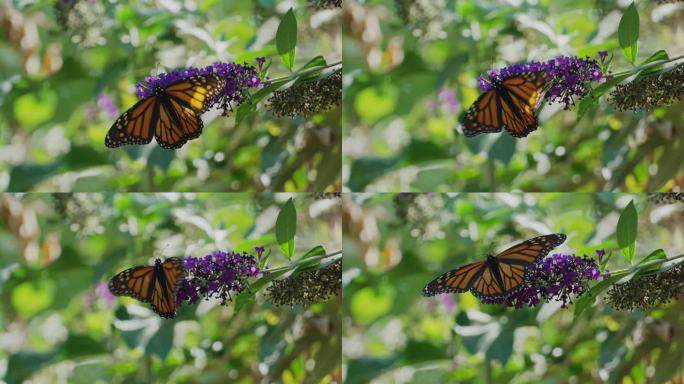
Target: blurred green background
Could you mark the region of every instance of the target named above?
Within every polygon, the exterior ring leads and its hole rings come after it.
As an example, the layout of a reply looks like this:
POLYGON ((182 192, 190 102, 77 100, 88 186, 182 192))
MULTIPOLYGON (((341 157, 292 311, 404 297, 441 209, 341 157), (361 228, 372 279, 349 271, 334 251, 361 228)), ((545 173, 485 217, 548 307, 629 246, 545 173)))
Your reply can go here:
POLYGON ((271 269, 290 264, 275 243, 274 226, 280 207, 292 196, 298 213, 296 242, 299 254, 320 244, 330 253, 341 249, 341 199, 317 199, 307 194, 0 194, 0 363, 0 381, 16 384, 28 378, 34 382, 107 383, 159 382, 166 383, 340 382, 341 328, 341 299, 337 297, 308 307, 273 307, 259 292, 255 300, 236 310, 232 302, 223 307, 213 300, 182 306, 174 320, 163 320, 143 304, 131 298, 108 299, 101 292, 102 287, 115 273, 132 266, 152 263, 155 258, 192 256, 200 257, 217 250, 245 251, 254 254, 254 246, 264 246, 271 255, 267 262, 271 269))
MULTIPOLYGON (((612 67, 614 73, 634 68, 623 57, 616 32, 623 11, 632 2, 612 0, 547 1, 415 0, 351 0, 346 2, 343 30, 344 84, 344 184, 350 191, 503 191, 520 190, 532 192, 581 191, 658 191, 684 187, 684 171, 678 158, 684 147, 684 108, 681 100, 673 105, 647 112, 618 112, 602 97, 598 107, 579 117, 577 107, 565 112, 560 105, 545 106, 540 115, 540 128, 524 139, 516 139, 507 134, 487 134, 467 139, 458 130, 458 119, 479 95, 478 77, 489 69, 532 60, 547 60, 559 55, 589 56, 598 60, 597 52, 604 49, 614 56, 612 67)), ((658 5, 656 1, 636 2, 640 13, 639 62, 662 48, 675 57, 684 50, 684 39, 676 32, 684 19, 681 3, 658 5)))
POLYGON ((256 65, 255 58, 262 55, 273 62, 269 70, 271 79, 290 75, 276 51, 275 34, 283 14, 292 6, 298 20, 297 61, 295 69, 320 54, 330 63, 341 60, 341 30, 338 10, 317 10, 304 1, 164 1, 45 0, 41 1, 7 1, 0 5, 0 189, 13 192, 32 191, 316 191, 339 189, 341 147, 339 108, 307 118, 276 118, 267 108, 267 97, 262 101, 256 111, 236 125, 234 115, 222 117, 216 109, 204 114, 205 128, 202 135, 175 151, 161 149, 154 140, 150 145, 106 149, 103 138, 118 116, 136 103, 135 84, 148 76, 190 66, 202 67, 216 61, 229 61, 256 65))
POLYGON ((598 248, 614 252, 607 269, 616 271, 627 266, 617 249, 615 230, 621 210, 633 199, 638 212, 637 260, 661 247, 671 257, 684 254, 684 203, 657 205, 647 200, 646 195, 569 193, 557 194, 355 194, 344 202, 344 302, 343 363, 346 383, 585 383, 589 382, 646 383, 681 382, 684 378, 684 317, 684 298, 648 311, 615 311, 599 296, 597 302, 578 317, 573 317, 574 305, 562 310, 557 302, 516 310, 499 305, 483 305, 470 293, 423 297, 420 290, 436 276, 537 235, 561 232, 567 234, 569 240, 551 252, 593 256, 598 248))

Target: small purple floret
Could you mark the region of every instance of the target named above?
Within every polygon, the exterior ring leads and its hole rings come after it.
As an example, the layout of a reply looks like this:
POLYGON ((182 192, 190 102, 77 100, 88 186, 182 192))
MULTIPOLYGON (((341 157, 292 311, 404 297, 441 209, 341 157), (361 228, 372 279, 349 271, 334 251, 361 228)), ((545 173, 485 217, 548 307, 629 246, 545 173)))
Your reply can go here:
POLYGON ((481 76, 478 81, 482 91, 491 90, 496 82, 501 82, 511 77, 525 73, 545 72, 551 82, 545 96, 549 102, 559 102, 565 104, 564 108, 566 109, 575 104, 575 99, 585 97, 590 91, 590 82, 602 82, 606 77, 603 73, 599 64, 596 60, 589 58, 581 58, 569 56, 560 56, 545 62, 538 62, 534 61, 526 63, 510 65, 499 70, 489 70, 487 74, 488 78, 481 76))
POLYGON ((593 280, 600 280, 602 277, 597 264, 593 259, 574 255, 554 254, 554 255, 538 261, 527 268, 526 279, 522 286, 522 288, 506 297, 486 299, 482 299, 482 303, 492 303, 503 304, 510 307, 520 308, 524 306, 533 307, 543 302, 556 301, 562 301, 562 308, 567 307, 572 301, 573 297, 577 297, 589 290, 588 281, 593 280))
POLYGON ((207 299, 211 297, 222 299, 220 304, 224 305, 232 298, 231 294, 239 294, 248 284, 247 279, 257 277, 261 273, 256 260, 253 256, 246 253, 241 253, 217 251, 200 258, 189 257, 183 258, 186 275, 180 284, 177 293, 177 303, 180 304, 185 301, 192 305, 202 298, 207 299))
POLYGON ((218 104, 223 111, 224 116, 235 107, 248 99, 251 89, 263 88, 264 84, 260 79, 256 68, 247 64, 242 65, 234 63, 220 62, 216 62, 206 67, 200 68, 196 68, 192 67, 184 69, 174 70, 167 73, 162 73, 157 76, 147 76, 143 81, 136 83, 136 93, 138 97, 142 99, 150 96, 158 89, 164 89, 170 85, 197 75, 206 75, 214 73, 223 81, 223 88, 217 93, 215 97, 207 101, 208 106, 212 106, 218 104))

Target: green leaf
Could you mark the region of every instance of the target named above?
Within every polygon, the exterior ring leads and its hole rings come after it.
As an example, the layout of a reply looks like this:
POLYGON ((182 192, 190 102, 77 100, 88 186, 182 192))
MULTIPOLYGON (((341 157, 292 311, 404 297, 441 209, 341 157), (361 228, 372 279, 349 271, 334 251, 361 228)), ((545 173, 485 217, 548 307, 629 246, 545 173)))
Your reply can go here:
POLYGON ((313 248, 305 253, 302 257, 301 259, 304 259, 316 256, 326 255, 326 252, 323 246, 319 245, 318 245, 313 248))
POLYGON ((667 257, 665 251, 662 249, 657 249, 640 261, 639 264, 641 264, 654 260, 666 259, 667 257))
POLYGON ((250 285, 248 290, 245 290, 240 293, 235 300, 235 310, 238 311, 247 304, 254 301, 256 293, 262 288, 272 281, 281 276, 292 271, 286 270, 281 270, 276 272, 272 272, 265 276, 259 279, 255 282, 250 285))
POLYGON ((281 249, 286 256, 291 259, 294 253, 295 245, 295 239, 297 219, 296 210, 293 203, 292 198, 290 198, 281 209, 276 220, 276 239, 281 249))
POLYGON ((625 11, 619 23, 618 30, 618 37, 620 46, 624 49, 625 56, 630 63, 634 64, 637 52, 637 43, 639 35, 639 16, 634 1, 625 11))
POLYGON ((50 352, 32 352, 26 351, 13 354, 9 357, 7 365, 7 373, 4 379, 8 384, 21 383, 32 374, 49 365, 59 352, 59 350, 55 350, 50 352))
POLYGON ((69 170, 82 169, 100 166, 109 163, 106 157, 103 153, 97 151, 90 146, 84 146, 74 145, 68 153, 63 158, 65 166, 69 168, 69 170))
POLYGON ((370 158, 362 158, 352 161, 349 183, 348 184, 351 190, 358 191, 363 191, 365 187, 377 178, 386 174, 399 164, 400 160, 399 157, 389 158, 368 157, 370 158))
POLYGON ((500 161, 507 167, 515 152, 516 146, 516 139, 512 136, 507 134, 503 134, 494 142, 489 150, 489 158, 500 161))
POLYGON ((162 148, 156 145, 149 155, 148 160, 148 164, 152 166, 156 166, 160 168, 163 172, 167 172, 172 161, 175 157, 177 151, 162 148))
POLYGON ((625 56, 630 63, 634 64, 635 61, 638 54, 638 46, 636 42, 631 45, 630 46, 623 49, 623 52, 625 56))
POLYGON ((272 82, 269 86, 260 89, 250 96, 248 101, 241 104, 238 108, 235 117, 236 123, 234 124, 239 125, 241 121, 251 113, 255 112, 257 104, 265 97, 269 95, 279 89, 283 86, 283 82, 272 82))
MULTIPOLYGON (((574 313, 574 317, 577 318, 585 309, 593 304, 599 294, 613 285, 613 283, 624 278, 624 275, 620 274, 621 275, 612 275, 605 280, 601 281, 595 285, 587 292, 582 295, 575 303, 574 313)), ((633 274, 629 274, 626 276, 633 276, 633 274)))
POLYGON ((638 272, 640 275, 646 272, 659 270, 663 263, 648 263, 655 260, 663 260, 667 259, 667 255, 663 249, 657 249, 648 255, 637 264, 638 272))
POLYGON ((66 358, 72 359, 78 357, 93 355, 104 354, 108 352, 104 347, 101 341, 98 341, 87 335, 70 334, 63 346, 62 355, 66 358))
POLYGON ((286 66, 291 70, 294 66, 295 60, 295 53, 297 38, 297 22, 292 7, 283 17, 278 27, 276 34, 276 45, 278 53, 281 55, 281 59, 286 66))
POLYGON ((264 255, 263 253, 261 257, 259 260, 259 268, 262 269, 264 268, 266 263, 270 256, 272 254, 271 249, 266 250, 264 255))
POLYGON ((298 71, 302 71, 306 69, 320 66, 322 67, 327 65, 327 63, 324 57, 319 55, 315 57, 299 68, 298 71))
POLYGON ((151 338, 145 347, 145 352, 150 355, 155 354, 163 360, 165 359, 173 345, 174 333, 174 328, 175 322, 170 320, 164 320, 159 328, 151 338))
POLYGON ((655 62, 661 61, 665 61, 669 60, 669 56, 668 53, 664 50, 660 50, 654 53, 641 63, 640 66, 642 66, 655 62))
POLYGON ((606 269, 608 262, 612 256, 614 252, 610 251, 602 258, 600 265, 600 270, 602 273, 606 269))
POLYGON ((637 229, 637 224, 638 218, 636 209, 632 200, 623 210, 619 218, 617 226, 617 239, 618 245, 622 250, 624 257, 631 265, 634 254, 637 229))
POLYGON ((61 166, 61 161, 45 164, 27 163, 16 165, 10 172, 10 182, 8 186, 8 192, 25 192, 30 190, 37 184, 53 176, 54 172, 61 166))

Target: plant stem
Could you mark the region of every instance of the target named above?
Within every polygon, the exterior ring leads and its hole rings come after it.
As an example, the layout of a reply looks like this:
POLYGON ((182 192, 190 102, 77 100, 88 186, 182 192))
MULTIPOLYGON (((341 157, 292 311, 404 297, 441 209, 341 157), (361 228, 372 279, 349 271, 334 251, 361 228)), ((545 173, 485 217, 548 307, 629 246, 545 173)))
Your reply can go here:
POLYGON ((661 264, 665 262, 676 260, 682 258, 684 258, 684 254, 680 254, 682 255, 675 256, 671 258, 661 259, 652 260, 642 264, 637 264, 631 267, 623 269, 609 272, 611 276, 613 276, 625 274, 625 275, 634 272, 638 270, 652 265, 661 264))
POLYGON ((339 61, 334 63, 333 63, 322 66, 316 66, 305 69, 299 72, 295 72, 287 76, 269 80, 270 84, 279 83, 284 83, 288 81, 292 80, 298 77, 321 71, 325 69, 334 67, 343 64, 339 61))
POLYGON ((271 273, 278 273, 278 272, 290 270, 304 264, 308 264, 313 262, 322 260, 331 257, 342 254, 342 250, 331 253, 331 254, 315 256, 304 259, 302 259, 292 263, 289 265, 268 270, 271 273))
POLYGON ((663 64, 673 62, 679 60, 684 59, 684 55, 682 55, 677 57, 666 60, 659 60, 640 66, 635 67, 630 70, 625 71, 612 74, 613 77, 617 77, 619 76, 626 75, 635 74, 644 69, 663 64))

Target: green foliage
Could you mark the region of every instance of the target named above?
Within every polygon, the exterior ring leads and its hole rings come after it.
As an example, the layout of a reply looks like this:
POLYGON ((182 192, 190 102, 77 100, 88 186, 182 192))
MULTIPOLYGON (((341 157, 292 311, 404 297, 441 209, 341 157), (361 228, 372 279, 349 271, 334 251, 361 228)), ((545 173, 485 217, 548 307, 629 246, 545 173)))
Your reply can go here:
POLYGON ((274 307, 262 293, 271 281, 299 271, 326 267, 332 260, 325 250, 340 246, 342 235, 331 230, 340 214, 338 204, 318 208, 316 218, 308 213, 317 200, 308 195, 252 194, 32 194, 0 196, 0 326, 0 339, 14 341, 0 352, 0 361, 8 368, 0 373, 0 379, 10 383, 20 383, 26 380, 65 380, 76 383, 109 382, 191 382, 197 377, 226 377, 228 371, 235 382, 329 382, 331 376, 339 375, 341 347, 341 302, 334 299, 308 307, 274 307), (148 264, 156 258, 202 256, 217 250, 255 253, 254 246, 277 250, 276 223, 279 208, 284 205, 298 211, 297 236, 301 251, 290 260, 276 251, 268 260, 269 274, 250 281, 250 286, 225 307, 213 300, 191 305, 184 303, 173 320, 162 319, 149 309, 149 305, 127 297, 109 298, 101 289, 116 272, 134 265, 148 264), (78 367, 64 373, 63 366, 78 367), (268 371, 259 370, 262 365, 270 366, 268 371))
POLYGON ((621 47, 623 48, 625 56, 629 62, 633 64, 635 62, 637 55, 639 32, 639 15, 635 3, 633 2, 625 11, 619 23, 618 30, 618 39, 621 47))
POLYGON ((628 263, 631 264, 635 253, 638 221, 638 215, 633 201, 630 201, 620 215, 617 225, 617 230, 616 232, 618 245, 622 251, 623 254, 628 263))
POLYGON ((605 301, 605 291, 618 282, 629 281, 684 259, 675 259, 683 250, 680 204, 668 206, 669 214, 653 219, 655 213, 667 211, 648 203, 645 195, 564 193, 542 194, 460 194, 353 194, 348 201, 348 222, 344 229, 345 246, 344 269, 344 335, 355 347, 343 350, 346 361, 347 383, 392 383, 401 380, 432 383, 567 382, 622 381, 645 382, 649 380, 644 367, 655 367, 655 375, 666 381, 681 375, 681 360, 667 355, 678 350, 676 336, 659 332, 666 329, 673 332, 684 331, 680 313, 681 301, 658 306, 649 311, 615 311, 605 301), (470 293, 423 297, 420 292, 428 282, 444 272, 483 258, 519 241, 539 234, 561 232, 568 235, 568 240, 552 252, 597 258, 595 250, 604 249, 607 256, 620 250, 617 234, 622 208, 631 200, 640 217, 633 265, 622 258, 612 258, 605 266, 609 274, 605 280, 594 282, 590 290, 565 309, 553 302, 530 308, 515 309, 481 303, 470 293), (649 337, 636 336, 634 331, 648 329, 649 337))
POLYGON ((283 206, 280 211, 276 221, 276 239, 281 249, 286 256, 291 259, 294 253, 295 247, 295 241, 297 217, 297 214, 291 197, 283 206))
POLYGON ((341 127, 338 107, 303 118, 277 117, 265 101, 275 90, 291 88, 309 77, 324 76, 325 60, 338 61, 341 54, 334 41, 340 18, 328 19, 313 26, 311 19, 319 13, 304 0, 291 3, 287 12, 276 2, 204 2, 195 5, 178 3, 179 9, 151 8, 136 3, 76 0, 68 2, 36 2, 28 5, 11 2, 3 14, 17 20, 2 24, 17 31, 4 30, 0 45, 2 54, 0 98, 0 152, 6 155, 0 165, 0 189, 17 192, 66 190, 79 191, 283 191, 332 190, 340 179, 341 139, 325 140, 326 136, 340 138, 341 127), (135 85, 146 77, 181 68, 204 66, 216 61, 256 64, 256 57, 266 57, 261 76, 272 81, 270 86, 256 92, 226 116, 209 111, 202 116, 205 125, 202 135, 174 151, 162 150, 155 141, 148 145, 106 149, 103 138, 118 116, 136 103, 135 85), (296 71, 295 51, 302 62, 315 63, 315 68, 306 67, 306 77, 296 71), (35 47, 26 48, 23 32, 35 29, 38 35, 29 37, 35 47), (284 42, 286 47, 284 64, 278 59, 284 42))
POLYGON ((525 3, 512 8, 507 2, 382 0, 363 4, 343 32, 345 80, 343 101, 345 149, 343 164, 350 170, 343 183, 352 191, 468 191, 612 191, 633 192, 667 190, 673 189, 684 174, 683 164, 674 160, 684 141, 684 132, 665 129, 684 119, 684 112, 678 105, 637 105, 636 112, 620 112, 606 95, 618 86, 648 73, 659 74, 669 70, 676 61, 667 52, 678 52, 671 40, 674 14, 665 13, 659 23, 648 17, 658 5, 651 1, 630 5, 604 1, 546 2, 525 3), (593 83, 591 92, 566 111, 556 105, 542 105, 539 128, 524 139, 515 139, 505 133, 488 134, 467 138, 461 132, 460 119, 480 93, 477 79, 489 70, 533 60, 544 61, 563 54, 600 60, 598 51, 607 51, 607 57, 600 63, 605 73, 613 76, 601 83, 593 83), (421 149, 432 148, 426 157, 421 149), (629 60, 621 53, 624 47, 629 60), (642 45, 637 53, 637 40, 642 45))
POLYGON ((290 8, 285 14, 281 20, 276 33, 276 44, 278 53, 281 55, 281 59, 287 68, 291 69, 294 67, 295 59, 295 52, 297 40, 297 21, 292 8, 290 8))

